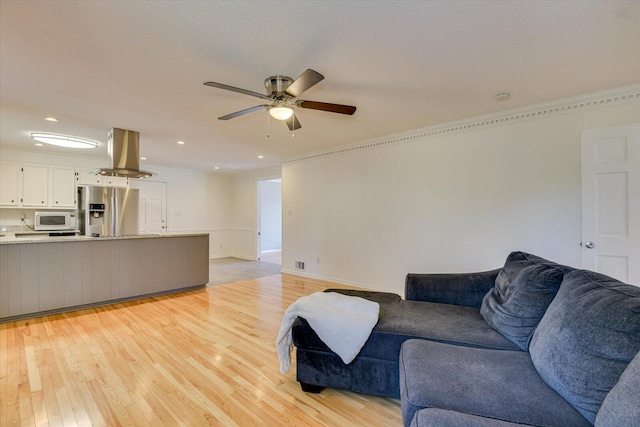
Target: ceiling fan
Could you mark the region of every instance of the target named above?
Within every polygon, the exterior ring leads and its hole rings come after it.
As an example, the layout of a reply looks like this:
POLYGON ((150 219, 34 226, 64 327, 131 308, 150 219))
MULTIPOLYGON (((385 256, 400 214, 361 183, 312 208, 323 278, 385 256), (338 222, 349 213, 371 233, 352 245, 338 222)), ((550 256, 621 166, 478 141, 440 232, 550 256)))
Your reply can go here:
POLYGON ((272 117, 279 120, 285 121, 291 131, 302 128, 294 112, 294 107, 325 111, 340 114, 353 115, 356 110, 355 106, 294 99, 324 79, 323 75, 311 69, 307 69, 295 80, 287 76, 276 75, 268 77, 264 82, 267 93, 266 95, 252 91, 214 82, 205 82, 204 85, 249 95, 269 101, 269 103, 252 107, 219 117, 218 120, 227 120, 260 110, 267 109, 272 117))

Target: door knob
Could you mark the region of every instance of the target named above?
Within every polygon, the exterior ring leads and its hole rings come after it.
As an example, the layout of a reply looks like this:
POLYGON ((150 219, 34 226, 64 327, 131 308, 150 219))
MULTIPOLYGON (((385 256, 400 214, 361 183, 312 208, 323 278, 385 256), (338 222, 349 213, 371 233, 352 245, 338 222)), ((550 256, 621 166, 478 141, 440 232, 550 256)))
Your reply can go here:
POLYGON ((585 247, 589 249, 591 249, 595 247, 595 243, 591 241, 587 241, 586 243, 585 241, 585 247))

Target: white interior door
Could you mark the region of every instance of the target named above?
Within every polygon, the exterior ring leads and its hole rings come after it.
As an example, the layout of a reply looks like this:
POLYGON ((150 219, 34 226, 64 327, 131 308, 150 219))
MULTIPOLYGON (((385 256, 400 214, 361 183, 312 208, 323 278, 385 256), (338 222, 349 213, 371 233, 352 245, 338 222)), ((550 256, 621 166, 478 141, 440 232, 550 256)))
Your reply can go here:
POLYGON ((139 189, 139 232, 142 234, 165 234, 167 230, 166 217, 166 183, 162 182, 145 181, 139 180, 130 186, 139 189))
POLYGON ((146 228, 150 234, 163 234, 167 232, 166 225, 166 183, 162 182, 146 182, 145 207, 146 228))
POLYGON ((599 272, 640 287, 640 123, 628 125, 583 130, 582 135, 582 266, 587 269, 599 272))

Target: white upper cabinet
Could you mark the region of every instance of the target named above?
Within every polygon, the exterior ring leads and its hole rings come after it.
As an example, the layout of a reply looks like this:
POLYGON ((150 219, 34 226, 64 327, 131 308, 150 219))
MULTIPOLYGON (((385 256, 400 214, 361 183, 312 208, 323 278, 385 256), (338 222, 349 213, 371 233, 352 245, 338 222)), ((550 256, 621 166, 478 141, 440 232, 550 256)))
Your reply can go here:
POLYGON ((22 207, 48 207, 49 179, 49 169, 47 166, 27 165, 22 165, 22 207))
POLYGON ((75 169, 71 168, 55 167, 51 167, 51 207, 68 208, 76 208, 76 184, 75 186, 76 176, 75 169))
POLYGON ((128 178, 124 177, 106 176, 104 177, 103 178, 103 185, 107 186, 120 187, 127 187, 129 183, 128 178))
POLYGON ((22 177, 21 170, 21 166, 17 164, 3 163, 0 166, 0 206, 7 207, 20 206, 22 193, 21 188, 22 177))
POLYGON ((124 177, 118 177, 104 176, 91 174, 91 170, 80 170, 78 173, 77 185, 95 185, 102 186, 123 187, 127 187, 129 183, 128 182, 128 178, 124 177))
POLYGON ((0 208, 36 208, 59 209, 75 209, 77 204, 77 185, 93 185, 119 187, 128 187, 130 181, 125 177, 110 177, 90 174, 91 170, 81 170, 76 172, 76 169, 71 167, 13 163, 0 163, 0 208))
POLYGON ((40 165, 12 163, 0 163, 0 208, 48 208, 72 209, 76 207, 76 175, 75 168, 40 165))
POLYGON ((80 185, 99 185, 99 186, 103 185, 103 176, 91 174, 91 170, 79 170, 77 178, 77 184, 80 185))

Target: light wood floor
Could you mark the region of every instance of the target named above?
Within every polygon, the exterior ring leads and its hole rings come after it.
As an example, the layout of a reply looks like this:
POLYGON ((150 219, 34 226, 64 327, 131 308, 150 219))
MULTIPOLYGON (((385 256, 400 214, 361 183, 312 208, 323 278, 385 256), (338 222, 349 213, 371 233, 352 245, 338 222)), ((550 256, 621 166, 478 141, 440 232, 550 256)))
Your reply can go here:
POLYGON ((209 287, 205 289, 92 309, 0 324, 0 426, 27 425, 166 426, 402 426, 400 404, 395 400, 328 389, 317 395, 302 392, 295 378, 295 356, 292 370, 287 375, 280 375, 274 343, 284 311, 298 297, 339 285, 285 274, 265 277, 209 287))

